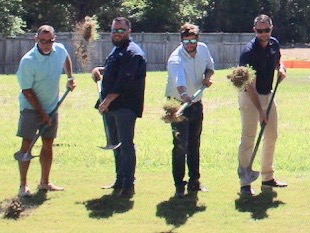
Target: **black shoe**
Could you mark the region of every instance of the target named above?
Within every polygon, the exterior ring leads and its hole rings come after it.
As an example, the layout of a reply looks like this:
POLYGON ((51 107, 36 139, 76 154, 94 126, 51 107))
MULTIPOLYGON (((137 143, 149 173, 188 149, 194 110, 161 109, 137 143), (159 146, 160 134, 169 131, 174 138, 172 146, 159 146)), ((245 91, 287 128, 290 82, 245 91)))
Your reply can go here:
POLYGON ((251 190, 251 186, 249 185, 245 185, 247 186, 242 186, 240 189, 240 195, 248 196, 252 196, 256 193, 255 192, 252 188, 251 190))
POLYGON ((187 183, 186 181, 183 181, 181 184, 176 186, 176 190, 175 195, 176 198, 183 198, 185 194, 185 187, 187 183))
POLYGON ((134 186, 130 186, 132 187, 126 188, 121 189, 121 190, 118 195, 119 198, 124 198, 129 199, 133 197, 135 193, 135 191, 134 186))
POLYGON ((262 184, 262 186, 273 187, 287 187, 287 183, 279 181, 277 181, 274 179, 267 181, 263 181, 262 184))
POLYGON ((197 192, 199 191, 204 192, 208 192, 208 189, 204 186, 197 180, 193 181, 189 181, 188 184, 187 188, 188 192, 197 192))

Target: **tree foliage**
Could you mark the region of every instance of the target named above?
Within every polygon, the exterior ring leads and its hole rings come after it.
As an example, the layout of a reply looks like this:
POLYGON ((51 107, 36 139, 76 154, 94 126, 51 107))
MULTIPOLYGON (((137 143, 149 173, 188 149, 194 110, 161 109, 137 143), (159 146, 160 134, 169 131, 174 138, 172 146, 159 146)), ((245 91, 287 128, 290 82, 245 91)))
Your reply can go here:
POLYGON ((22 32, 24 24, 27 31, 35 31, 41 24, 51 24, 58 31, 73 31, 76 24, 87 16, 97 16, 100 31, 109 31, 112 19, 118 16, 124 16, 130 19, 135 32, 176 32, 184 22, 190 22, 199 25, 203 32, 252 32, 253 21, 256 16, 263 13, 271 16, 274 22, 274 35, 279 38, 281 43, 288 42, 310 42, 310 7, 309 0, 233 0, 126 0, 23 0, 0 0, 0 32, 4 35, 12 35, 22 32))
POLYGON ((13 0, 9 1, 5 0, 0 0, 0 34, 3 36, 14 36, 17 34, 22 33, 24 32, 23 27, 24 29, 25 24, 21 17, 21 15, 23 11, 23 9, 21 5, 21 0, 13 0))

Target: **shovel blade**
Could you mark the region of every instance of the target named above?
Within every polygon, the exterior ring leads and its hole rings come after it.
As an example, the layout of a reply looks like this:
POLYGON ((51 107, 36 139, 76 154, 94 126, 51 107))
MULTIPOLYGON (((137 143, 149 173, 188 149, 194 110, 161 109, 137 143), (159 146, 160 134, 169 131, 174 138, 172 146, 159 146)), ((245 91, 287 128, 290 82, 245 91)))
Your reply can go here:
POLYGON ((104 147, 98 147, 105 150, 114 150, 121 146, 121 142, 115 145, 108 145, 104 147))
POLYGON ((36 157, 40 157, 38 156, 33 156, 29 153, 28 152, 24 153, 24 152, 19 151, 14 154, 14 158, 19 161, 26 162, 24 161, 29 161, 34 158, 36 157))
POLYGON ((239 177, 243 183, 245 183, 249 184, 253 182, 258 178, 260 173, 258 171, 254 171, 250 168, 244 168, 240 166, 238 169, 238 173, 239 177))

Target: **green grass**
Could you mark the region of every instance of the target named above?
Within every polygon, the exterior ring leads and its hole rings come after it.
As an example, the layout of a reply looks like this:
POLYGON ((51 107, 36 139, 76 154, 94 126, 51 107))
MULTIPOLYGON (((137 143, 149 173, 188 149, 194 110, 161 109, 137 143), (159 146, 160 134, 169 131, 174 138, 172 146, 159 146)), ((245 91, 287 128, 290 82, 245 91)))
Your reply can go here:
MULTIPOLYGON (((288 182, 289 187, 285 189, 277 189, 268 193, 260 193, 259 180, 252 185, 257 192, 256 196, 250 199, 243 199, 238 196, 238 181, 236 172, 237 162, 237 149, 240 135, 240 122, 237 101, 237 92, 225 78, 229 70, 220 70, 216 72, 213 86, 204 92, 204 125, 201 148, 201 180, 209 189, 209 193, 199 193, 197 197, 189 196, 183 200, 173 199, 174 189, 171 173, 171 137, 170 126, 161 121, 166 76, 166 72, 148 72, 147 79, 145 109, 143 118, 138 120, 136 129, 137 173, 136 195, 130 201, 120 200, 112 197, 109 191, 102 190, 99 186, 112 182, 114 178, 114 163, 112 152, 100 150, 98 146, 106 145, 100 116, 93 107, 97 97, 96 88, 88 74, 76 75, 78 86, 74 92, 70 93, 60 108, 60 123, 58 137, 55 141, 54 152, 55 156, 50 179, 57 184, 65 187, 65 192, 44 194, 36 193, 35 197, 23 203, 28 208, 18 220, 3 219, 3 208, 0 222, 0 232, 147 232, 307 232, 310 227, 310 212, 309 208, 310 198, 310 162, 309 151, 310 117, 309 71, 305 69, 290 69, 286 80, 280 85, 276 96, 279 116, 279 137, 276 148, 275 163, 276 177, 288 182)), ((15 136, 18 116, 18 106, 17 97, 19 90, 15 75, 6 76, 2 75, 0 79, 0 131, 0 151, 1 155, 0 172, 0 200, 2 208, 8 200, 16 196, 19 180, 16 162, 13 158, 13 153, 19 149, 21 140, 15 136)), ((40 174, 38 159, 33 159, 28 175, 30 188, 35 192, 40 174)), ((259 152, 253 168, 259 169, 259 152)), ((37 142, 34 150, 38 153, 41 142, 37 142)))

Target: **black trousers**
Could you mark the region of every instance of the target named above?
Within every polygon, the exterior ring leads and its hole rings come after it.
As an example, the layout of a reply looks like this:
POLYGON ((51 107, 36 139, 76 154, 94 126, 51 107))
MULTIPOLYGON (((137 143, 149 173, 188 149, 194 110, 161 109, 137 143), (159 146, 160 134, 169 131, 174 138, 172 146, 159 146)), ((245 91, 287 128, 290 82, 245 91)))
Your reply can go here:
POLYGON ((201 101, 193 103, 193 104, 185 110, 183 115, 186 117, 186 120, 176 123, 171 123, 172 132, 173 138, 172 161, 172 172, 174 180, 176 186, 184 185, 185 167, 186 162, 188 169, 188 174, 190 181, 194 181, 200 178, 199 166, 200 152, 199 154, 200 144, 200 138, 202 130, 203 112, 203 107, 201 101))

